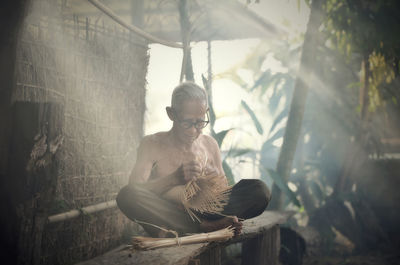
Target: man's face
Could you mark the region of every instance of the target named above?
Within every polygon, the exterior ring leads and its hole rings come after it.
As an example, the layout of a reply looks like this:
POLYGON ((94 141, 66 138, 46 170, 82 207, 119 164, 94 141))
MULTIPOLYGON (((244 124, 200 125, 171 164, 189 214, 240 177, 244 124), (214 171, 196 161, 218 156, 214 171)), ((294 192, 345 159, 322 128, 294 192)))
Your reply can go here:
MULTIPOLYGON (((202 128, 196 128, 195 123, 199 125, 208 119, 206 117, 207 106, 203 101, 199 100, 186 100, 181 104, 180 109, 174 111, 175 118, 173 126, 177 136, 179 140, 180 140, 184 143, 190 144, 194 142, 202 132, 202 128)), ((201 127, 200 125, 196 127, 201 127)))

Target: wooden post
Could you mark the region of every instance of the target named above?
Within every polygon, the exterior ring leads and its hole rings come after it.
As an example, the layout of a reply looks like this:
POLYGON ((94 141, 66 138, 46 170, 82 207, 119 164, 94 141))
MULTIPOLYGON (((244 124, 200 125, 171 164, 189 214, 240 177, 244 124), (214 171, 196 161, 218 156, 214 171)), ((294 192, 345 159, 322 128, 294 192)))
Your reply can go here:
POLYGON ((191 259, 190 258, 188 265, 201 265, 200 260, 201 259, 195 258, 191 259))
POLYGON ((200 255, 200 264, 203 265, 221 265, 221 248, 220 244, 216 244, 215 247, 211 247, 210 249, 200 255))
POLYGON ((191 27, 186 0, 180 0, 178 8, 179 9, 180 21, 181 33, 182 37, 183 53, 182 66, 180 78, 180 83, 184 80, 184 76, 186 81, 190 81, 194 82, 194 76, 191 57, 190 38, 191 27))
POLYGON ((143 28, 144 18, 144 0, 131 0, 131 21, 133 25, 139 27, 139 28, 143 28))
POLYGON ((15 264, 16 262, 16 223, 13 205, 10 203, 9 198, 12 194, 9 188, 8 183, 10 178, 7 173, 9 154, 9 146, 11 134, 10 124, 11 120, 11 109, 12 93, 15 88, 16 53, 18 40, 23 25, 24 17, 29 6, 30 1, 20 0, 6 0, 2 2, 2 15, 0 18, 0 80, 1 87, 0 88, 0 209, 1 213, 0 218, 0 228, 1 264, 15 264))
POLYGON ((16 102, 13 106, 12 111, 12 135, 10 145, 7 180, 9 191, 8 199, 10 204, 12 204, 14 209, 14 215, 10 220, 16 220, 16 230, 17 246, 18 264, 40 264, 42 234, 48 215, 48 210, 55 196, 59 163, 57 152, 63 140, 62 131, 63 133, 64 110, 60 105, 53 103, 16 102))
POLYGON ((260 235, 256 237, 245 241, 242 246, 242 265, 246 265, 250 264, 255 265, 279 265, 280 237, 280 232, 279 225, 276 225, 271 228, 265 231, 260 235))

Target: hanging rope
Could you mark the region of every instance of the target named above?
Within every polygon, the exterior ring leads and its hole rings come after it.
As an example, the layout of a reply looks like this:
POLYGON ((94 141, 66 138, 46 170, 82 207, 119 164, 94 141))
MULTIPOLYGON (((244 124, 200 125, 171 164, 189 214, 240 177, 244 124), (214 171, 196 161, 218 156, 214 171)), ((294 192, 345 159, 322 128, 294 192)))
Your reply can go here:
POLYGON ((88 0, 88 1, 108 16, 116 22, 122 26, 142 37, 153 42, 161 44, 167 46, 175 48, 183 48, 183 45, 182 45, 178 43, 167 41, 154 36, 132 25, 125 22, 110 9, 108 7, 101 3, 97 0, 88 0))

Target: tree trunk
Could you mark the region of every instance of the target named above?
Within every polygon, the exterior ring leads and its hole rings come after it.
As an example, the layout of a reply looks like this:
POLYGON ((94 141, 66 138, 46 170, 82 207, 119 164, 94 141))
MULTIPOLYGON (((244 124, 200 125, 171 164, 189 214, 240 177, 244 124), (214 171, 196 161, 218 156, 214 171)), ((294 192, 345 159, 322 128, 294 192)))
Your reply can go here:
MULTIPOLYGON (((294 157, 299 136, 301 135, 301 128, 304 112, 308 89, 315 60, 315 49, 318 30, 322 22, 321 4, 321 0, 313 0, 311 6, 311 12, 305 36, 298 75, 296 81, 285 133, 283 142, 277 165, 277 172, 284 182, 288 181, 292 169, 292 165, 294 157)), ((272 200, 270 206, 271 209, 281 209, 283 205, 283 193, 275 183, 272 189, 272 200)))
POLYGON ((369 140, 369 134, 365 132, 368 124, 368 113, 369 97, 368 93, 369 87, 370 70, 369 57, 370 52, 367 52, 364 56, 362 63, 362 70, 364 74, 361 78, 362 85, 359 90, 359 96, 360 116, 361 120, 360 125, 357 129, 358 129, 357 136, 353 143, 349 146, 344 163, 342 168, 341 173, 335 185, 333 196, 337 197, 341 194, 347 193, 351 191, 351 187, 354 182, 351 178, 351 175, 359 169, 365 162, 368 159, 367 154, 365 147, 369 140))
POLYGON ((362 86, 360 87, 359 100, 360 107, 361 119, 363 121, 366 119, 367 115, 368 108, 369 102, 369 97, 368 93, 369 89, 370 66, 369 61, 369 53, 367 53, 364 57, 362 64, 362 68, 364 73, 363 80, 361 80, 362 86))

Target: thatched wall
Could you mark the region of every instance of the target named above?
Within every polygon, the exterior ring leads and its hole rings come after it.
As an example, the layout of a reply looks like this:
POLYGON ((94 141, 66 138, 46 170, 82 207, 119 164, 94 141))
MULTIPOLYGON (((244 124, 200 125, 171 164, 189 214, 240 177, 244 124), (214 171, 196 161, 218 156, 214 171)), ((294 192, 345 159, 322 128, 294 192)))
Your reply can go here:
MULTIPOLYGON (((16 68, 16 83, 13 95, 13 102, 55 102, 63 106, 63 130, 64 140, 59 153, 59 165, 56 183, 56 197, 51 204, 50 215, 114 199, 120 188, 126 184, 135 159, 136 148, 142 133, 145 96, 145 79, 148 62, 148 48, 145 42, 135 38, 121 29, 104 25, 101 20, 92 22, 87 19, 72 16, 66 17, 62 15, 62 2, 52 1, 34 1, 30 14, 24 22, 21 35, 18 41, 16 68)), ((97 255, 114 246, 119 242, 123 233, 132 228, 132 223, 115 208, 101 212, 54 224, 48 224, 44 227, 41 251, 41 264, 68 264, 97 255)))

